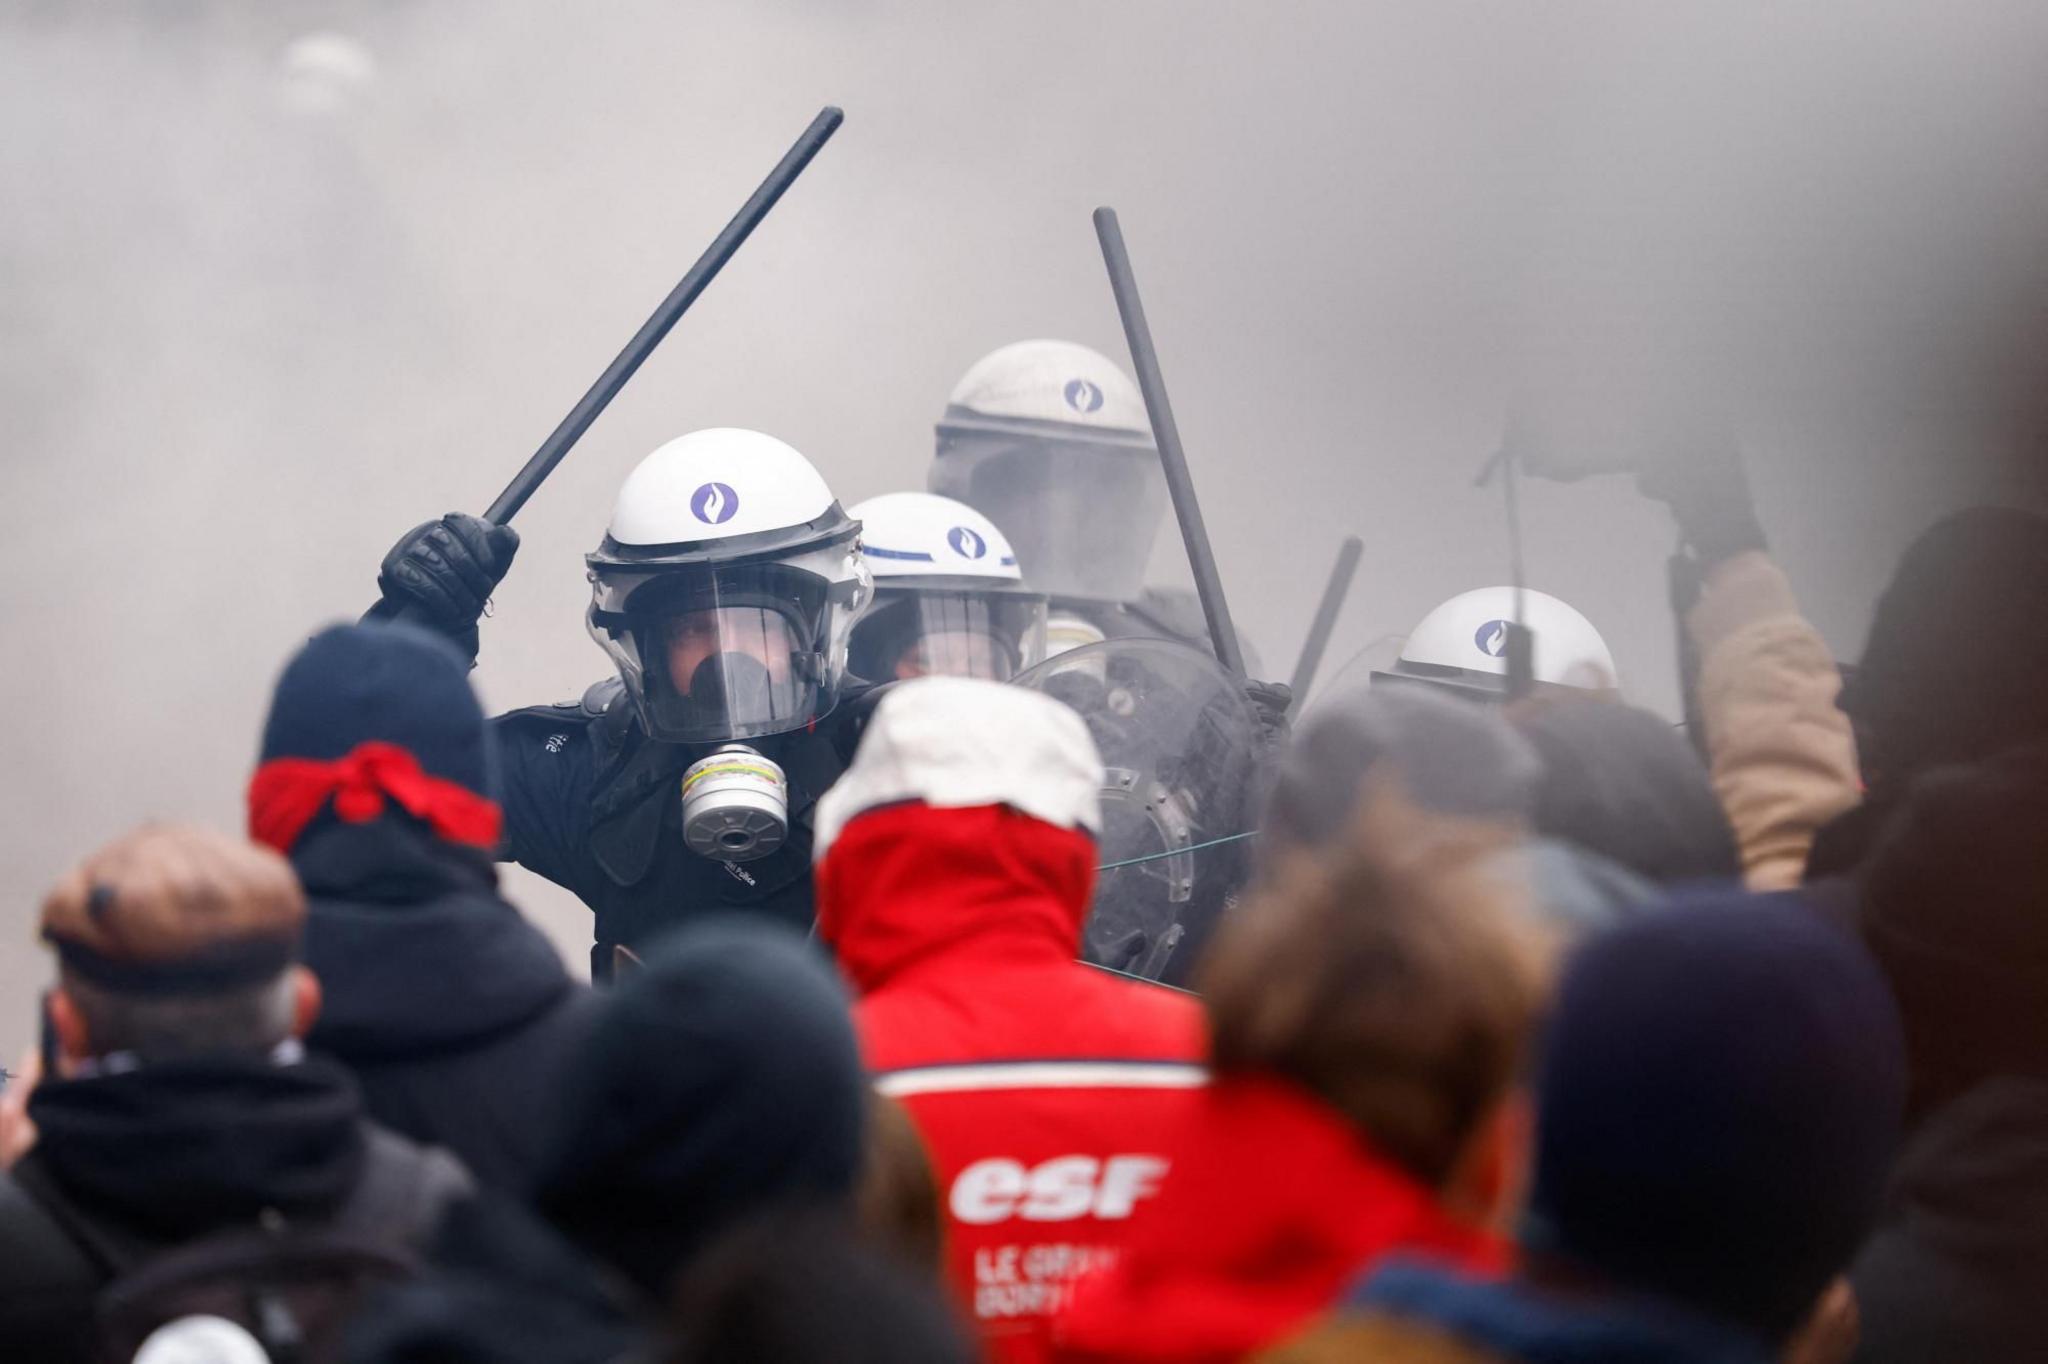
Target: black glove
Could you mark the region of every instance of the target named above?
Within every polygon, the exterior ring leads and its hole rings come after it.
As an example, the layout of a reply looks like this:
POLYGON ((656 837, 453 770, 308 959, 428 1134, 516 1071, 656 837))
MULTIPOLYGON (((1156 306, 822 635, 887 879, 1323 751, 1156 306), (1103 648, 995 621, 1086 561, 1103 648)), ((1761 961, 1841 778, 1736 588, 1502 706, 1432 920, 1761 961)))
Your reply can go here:
POLYGON ((1740 452, 1731 432, 1704 425, 1674 434, 1662 441, 1638 464, 1637 485, 1643 495, 1667 503, 1702 570, 1744 551, 1767 548, 1766 537, 1758 521, 1740 452))
POLYGON ((1242 684, 1243 692, 1252 705, 1259 721, 1261 747, 1270 750, 1284 744, 1290 733, 1289 711, 1293 702, 1292 688, 1286 684, 1247 678, 1242 684))
POLYGON ((520 541, 515 530, 460 513, 452 513, 414 528, 399 540, 382 560, 378 582, 383 597, 398 614, 415 619, 453 637, 474 641, 476 624, 492 594, 509 570, 520 541))

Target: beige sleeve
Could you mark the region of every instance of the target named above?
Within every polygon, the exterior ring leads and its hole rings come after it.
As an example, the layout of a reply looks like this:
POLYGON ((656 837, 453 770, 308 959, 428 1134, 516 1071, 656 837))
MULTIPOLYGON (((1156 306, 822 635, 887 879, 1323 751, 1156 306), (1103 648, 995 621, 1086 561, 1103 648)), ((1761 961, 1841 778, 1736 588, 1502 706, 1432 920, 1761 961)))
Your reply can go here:
POLYGON ((1850 725, 1835 703, 1841 682, 1832 654, 1815 629, 1801 615, 1785 575, 1762 551, 1750 551, 1711 568, 1685 624, 1702 660, 1698 686, 1712 781, 1733 828, 1748 887, 1761 891, 1798 885, 1812 840, 1822 825, 1860 800, 1860 778, 1850 725))

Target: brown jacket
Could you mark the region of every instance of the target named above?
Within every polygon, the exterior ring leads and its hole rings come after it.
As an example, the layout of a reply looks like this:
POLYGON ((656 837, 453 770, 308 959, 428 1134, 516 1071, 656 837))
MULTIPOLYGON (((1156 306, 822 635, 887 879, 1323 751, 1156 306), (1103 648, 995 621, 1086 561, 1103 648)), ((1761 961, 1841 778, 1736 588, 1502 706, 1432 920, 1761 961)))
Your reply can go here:
POLYGON ((1712 567, 1685 623, 1702 661, 1698 686, 1712 781, 1734 830, 1747 884, 1753 890, 1784 889, 1798 885, 1816 830, 1861 799, 1860 775, 1849 720, 1835 705, 1841 680, 1828 646, 1800 613, 1784 573, 1763 552, 1751 550, 1712 567))

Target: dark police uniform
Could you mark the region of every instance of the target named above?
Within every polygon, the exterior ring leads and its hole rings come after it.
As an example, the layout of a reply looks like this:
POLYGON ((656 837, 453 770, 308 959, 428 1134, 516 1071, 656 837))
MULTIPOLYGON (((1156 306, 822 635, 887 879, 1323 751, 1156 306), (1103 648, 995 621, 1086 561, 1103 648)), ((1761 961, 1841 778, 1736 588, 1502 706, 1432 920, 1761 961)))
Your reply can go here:
POLYGON ((641 951, 661 934, 704 914, 730 910, 759 912, 806 930, 812 925, 812 824, 816 800, 843 772, 881 689, 851 683, 834 711, 806 728, 746 742, 783 768, 789 785, 789 836, 776 852, 747 862, 720 861, 690 851, 682 832, 681 780, 685 770, 720 744, 679 745, 649 741, 621 681, 614 679, 594 685, 580 701, 517 710, 494 718, 505 826, 500 855, 575 893, 595 914, 592 978, 610 978, 617 946, 641 951))

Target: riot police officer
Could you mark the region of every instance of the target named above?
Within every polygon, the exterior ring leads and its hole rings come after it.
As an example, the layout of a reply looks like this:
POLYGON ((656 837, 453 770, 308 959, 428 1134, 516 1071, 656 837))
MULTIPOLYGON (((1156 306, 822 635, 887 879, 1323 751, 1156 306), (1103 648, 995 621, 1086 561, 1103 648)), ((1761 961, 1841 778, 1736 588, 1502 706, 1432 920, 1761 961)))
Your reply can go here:
MULTIPOLYGON (((1206 651, 1211 647, 1199 605, 1188 591, 1145 586, 1145 571, 1169 502, 1142 395, 1117 364, 1088 347, 1060 340, 1031 340, 1004 346, 977 361, 956 385, 936 429, 936 452, 927 478, 930 491, 964 502, 1004 528, 1016 549, 1028 583, 1050 595, 1049 653, 1110 639, 1144 637, 1173 639, 1206 651)), ((1258 662, 1241 637, 1247 668, 1257 676, 1258 662)))
POLYGON ((857 677, 879 683, 930 675, 967 676, 1006 682, 1045 657, 1046 594, 1025 585, 1015 551, 997 526, 970 506, 926 492, 898 492, 868 498, 849 511, 862 524, 864 549, 876 582, 872 601, 852 629, 848 668, 857 677))
MULTIPOLYGON (((623 483, 605 538, 586 559, 592 590, 587 627, 618 673, 573 703, 516 710, 495 719, 506 834, 500 854, 575 892, 595 913, 592 975, 609 977, 620 948, 633 949, 694 913, 743 906, 806 927, 811 923, 810 807, 841 771, 858 736, 860 686, 845 684, 849 633, 873 591, 859 530, 803 455, 775 438, 743 429, 711 429, 677 438, 648 455, 623 483)), ((453 515, 414 529, 387 556, 379 579, 388 611, 435 627, 475 652, 477 619, 517 548, 515 533, 471 517, 453 515)))

